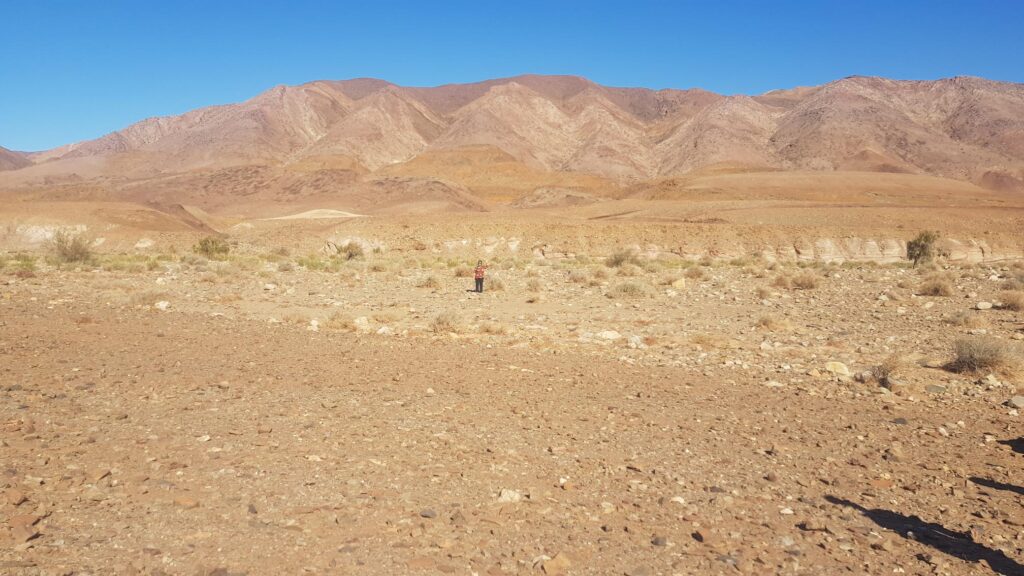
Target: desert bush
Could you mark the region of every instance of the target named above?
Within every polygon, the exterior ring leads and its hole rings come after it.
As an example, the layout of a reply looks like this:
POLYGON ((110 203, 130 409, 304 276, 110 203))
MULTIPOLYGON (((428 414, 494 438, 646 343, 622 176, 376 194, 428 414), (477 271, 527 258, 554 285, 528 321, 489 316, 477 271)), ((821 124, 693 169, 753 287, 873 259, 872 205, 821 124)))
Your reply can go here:
POLYGON ((479 331, 484 334, 497 335, 506 335, 510 333, 510 329, 506 326, 497 322, 490 321, 482 323, 479 327, 479 331))
POLYGON ((946 366, 950 370, 956 372, 978 372, 982 371, 1003 372, 1013 372, 1019 370, 1023 362, 1021 352, 1019 348, 1008 342, 987 336, 970 336, 957 339, 953 345, 954 359, 946 366))
POLYGON ((472 277, 474 274, 474 268, 467 265, 460 265, 455 268, 454 273, 455 277, 463 278, 472 277))
POLYGON ((323 323, 323 327, 329 330, 344 331, 355 331, 357 328, 354 319, 350 314, 340 311, 336 311, 323 323))
POLYGON ((620 298, 624 299, 637 298, 641 298, 647 296, 647 291, 645 287, 639 284, 632 282, 625 282, 616 285, 609 289, 606 295, 611 298, 620 298))
POLYGON ((609 278, 609 272, 604 268, 597 268, 592 271, 592 275, 593 279, 598 280, 605 280, 609 278))
POLYGON ((131 306, 150 306, 160 301, 170 300, 169 292, 153 290, 146 290, 131 294, 128 299, 128 304, 131 306))
POLYGON ((462 318, 457 312, 451 311, 443 311, 434 318, 431 324, 432 331, 436 333, 457 333, 461 332, 464 326, 462 318))
POLYGON ((501 277, 492 274, 485 277, 485 290, 490 291, 505 291, 505 284, 501 277))
POLYGON ((380 273, 378 272, 383 272, 387 270, 387 266, 380 262, 373 262, 369 267, 370 271, 380 273))
POLYGON ((772 286, 774 287, 787 289, 791 289, 793 286, 793 282, 792 277, 787 274, 780 274, 773 279, 772 286))
POLYGON ((1024 311, 1024 291, 1005 291, 1000 296, 1000 300, 1002 308, 1015 311, 1024 311))
POLYGON ((624 249, 616 252, 607 257, 605 261, 606 266, 614 268, 618 268, 624 265, 629 264, 636 266, 640 266, 642 261, 638 253, 633 249, 624 249))
POLYGON ((436 289, 441 288, 441 283, 438 278, 432 275, 429 275, 420 280, 417 284, 417 287, 421 288, 436 289))
POLYGON ((899 354, 892 354, 886 358, 878 365, 872 367, 871 374, 879 383, 885 384, 905 375, 911 365, 911 363, 906 356, 899 354))
POLYGON ((323 271, 327 269, 329 262, 314 254, 311 254, 306 256, 297 258, 296 263, 306 269, 312 271, 323 271))
POLYGON ((766 330, 775 332, 792 330, 792 323, 786 318, 781 318, 771 315, 766 315, 759 318, 756 324, 758 327, 766 330))
POLYGON ((912 261, 915 266, 921 264, 930 262, 935 256, 935 243, 939 238, 939 233, 932 231, 922 231, 913 239, 907 242, 907 258, 912 261))
POLYGON ((962 311, 953 315, 947 319, 948 323, 953 325, 970 329, 979 329, 988 327, 988 321, 984 316, 978 313, 970 311, 962 311))
POLYGON ((289 272, 294 271, 295 267, 294 263, 289 260, 281 260, 277 265, 277 270, 280 272, 289 272))
POLYGON ((689 279, 696 280, 703 280, 706 276, 706 275, 703 269, 698 267, 690 267, 684 272, 684 276, 689 279))
POLYGON ((763 300, 771 296, 772 292, 769 288, 761 286, 763 287, 758 287, 755 291, 756 296, 760 299, 763 300))
POLYGON ((192 249, 194 253, 199 254, 211 259, 226 256, 230 251, 230 246, 223 238, 212 236, 208 236, 201 239, 192 249))
POLYGON ((939 273, 933 273, 926 277, 918 289, 918 293, 922 295, 933 296, 941 296, 945 297, 952 296, 955 291, 951 280, 947 275, 939 273))
POLYGON ((807 290, 817 288, 819 283, 819 277, 810 272, 803 272, 793 277, 792 282, 793 288, 800 290, 807 290))
POLYGON ((571 270, 567 276, 568 281, 573 283, 584 284, 589 281, 589 274, 584 270, 571 270))
POLYGON ((59 261, 65 263, 82 263, 90 261, 92 257, 90 242, 84 235, 80 234, 74 235, 64 230, 59 230, 55 233, 51 243, 54 253, 59 261))
POLYGON ((538 292, 541 290, 542 286, 541 282, 536 278, 531 278, 527 283, 527 290, 531 292, 538 292))
POLYGON ((328 242, 328 248, 334 252, 334 254, 345 260, 352 260, 364 257, 365 252, 363 246, 357 242, 349 241, 343 244, 336 244, 332 242, 328 242))
POLYGON ((637 276, 642 272, 642 268, 638 266, 631 264, 626 264, 621 265, 617 269, 616 274, 621 277, 633 277, 637 276))

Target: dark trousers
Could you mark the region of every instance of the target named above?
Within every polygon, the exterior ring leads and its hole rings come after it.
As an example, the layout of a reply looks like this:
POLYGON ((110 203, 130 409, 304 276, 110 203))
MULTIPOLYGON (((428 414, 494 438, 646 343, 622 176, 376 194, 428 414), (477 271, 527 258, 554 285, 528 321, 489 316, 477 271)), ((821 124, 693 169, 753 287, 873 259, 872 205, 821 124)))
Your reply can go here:
POLYGON ((475 281, 475 291, 478 292, 482 293, 484 289, 484 279, 480 278, 476 278, 475 281))

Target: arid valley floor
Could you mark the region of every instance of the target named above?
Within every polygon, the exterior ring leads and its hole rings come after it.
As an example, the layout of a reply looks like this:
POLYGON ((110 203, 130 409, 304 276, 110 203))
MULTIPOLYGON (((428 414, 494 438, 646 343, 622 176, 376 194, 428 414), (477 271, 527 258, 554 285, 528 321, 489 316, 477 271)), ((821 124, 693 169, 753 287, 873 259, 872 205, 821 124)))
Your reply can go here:
POLYGON ((1021 574, 1024 567, 1022 376, 1011 363, 975 372, 950 371, 954 342, 964 337, 998 342, 1007 356, 1023 343, 1020 211, 1008 195, 990 208, 913 208, 725 200, 725 204, 676 203, 659 214, 601 217, 593 207, 554 212, 504 211, 492 214, 349 217, 324 209, 286 220, 207 221, 227 229, 228 254, 206 257, 190 248, 203 234, 137 230, 124 224, 91 229, 106 238, 87 263, 61 263, 47 241, 27 245, 26 234, 47 230, 38 214, 76 213, 83 220, 120 209, 115 205, 8 203, 8 246, 0 275, 0 572, 6 574, 733 574, 1021 574), (905 260, 905 240, 925 227, 940 229, 948 257, 916 269, 905 260), (489 263, 487 291, 472 294, 469 268, 480 257, 489 263), (361 246, 352 260, 324 248, 331 238, 361 246), (790 250, 760 250, 788 234, 790 250), (911 226, 885 229, 901 215, 911 226))

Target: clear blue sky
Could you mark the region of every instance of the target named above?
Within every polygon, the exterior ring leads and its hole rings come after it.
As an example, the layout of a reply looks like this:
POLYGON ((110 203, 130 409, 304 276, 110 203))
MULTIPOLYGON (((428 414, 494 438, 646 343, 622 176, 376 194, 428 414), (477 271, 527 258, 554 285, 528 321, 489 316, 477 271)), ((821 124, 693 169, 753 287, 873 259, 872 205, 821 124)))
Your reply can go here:
POLYGON ((855 74, 920 79, 965 75, 1024 82, 1024 0, 883 0, 607 2, 503 0, 388 2, 154 0, 5 0, 0 7, 0 146, 32 151, 99 136, 149 116, 180 113, 200 106, 244 100, 276 84, 370 76, 408 85, 435 85, 528 73, 577 74, 607 85, 665 88, 700 87, 722 93, 759 93, 776 88, 816 84, 855 74))

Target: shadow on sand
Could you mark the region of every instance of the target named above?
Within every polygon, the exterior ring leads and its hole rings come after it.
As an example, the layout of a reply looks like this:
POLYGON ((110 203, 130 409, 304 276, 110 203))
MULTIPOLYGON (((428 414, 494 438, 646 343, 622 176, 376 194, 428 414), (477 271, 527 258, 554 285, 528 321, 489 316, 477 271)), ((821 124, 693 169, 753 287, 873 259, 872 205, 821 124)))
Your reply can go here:
POLYGON ((881 527, 893 531, 903 537, 912 539, 951 556, 970 562, 984 561, 996 572, 1007 576, 1024 574, 1024 566, 1007 556, 1003 552, 989 548, 974 541, 970 534, 952 531, 939 524, 927 522, 916 516, 909 516, 888 510, 878 508, 870 509, 853 502, 832 496, 825 496, 828 501, 838 505, 854 508, 881 527))
POLYGON ((1024 454, 1024 437, 1019 437, 1019 438, 1007 440, 999 440, 998 443, 1009 446, 1012 450, 1018 453, 1024 454))

